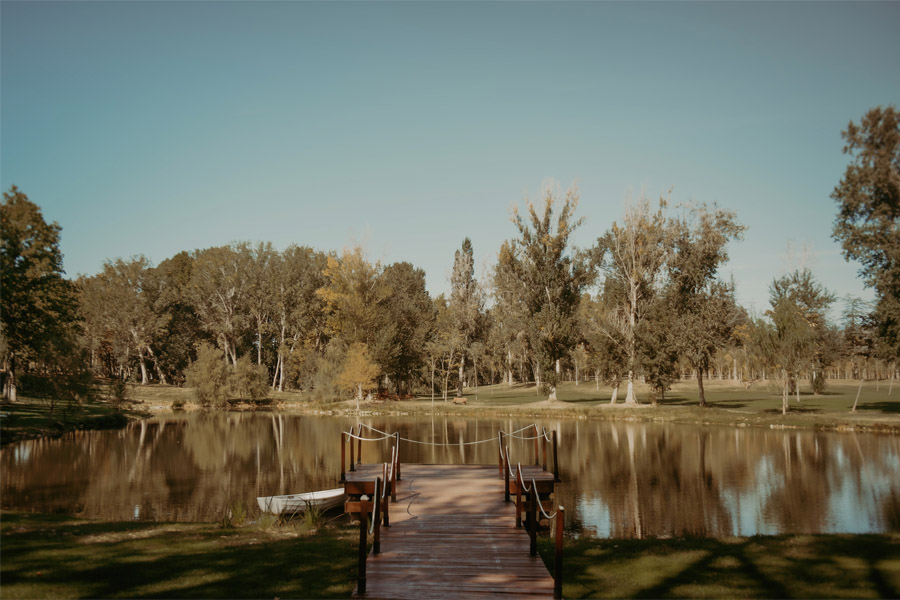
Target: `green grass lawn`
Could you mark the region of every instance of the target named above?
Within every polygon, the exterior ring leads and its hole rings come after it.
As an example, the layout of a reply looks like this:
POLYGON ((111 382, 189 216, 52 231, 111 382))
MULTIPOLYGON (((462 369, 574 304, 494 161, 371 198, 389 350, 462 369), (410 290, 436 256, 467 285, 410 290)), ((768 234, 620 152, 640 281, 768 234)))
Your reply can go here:
MULTIPOLYGON (((900 598, 900 535, 890 535, 804 535, 717 539, 567 540, 564 552, 564 578, 563 595, 567 598, 900 598)), ((546 538, 541 541, 541 554, 552 571, 552 548, 546 538)))
MULTIPOLYGON (((89 521, 72 517, 4 512, 0 521, 0 595, 4 598, 349 598, 356 583, 357 528, 337 523, 309 532, 294 524, 265 527, 253 524, 228 529, 216 524, 172 524, 89 521)), ((567 539, 564 557, 564 597, 574 598, 900 598, 900 534, 886 535, 789 535, 716 540, 702 538, 630 540, 567 539)), ((542 537, 538 548, 552 571, 553 551, 549 539, 542 537)))
POLYGON ((12 598, 348 598, 355 584, 358 537, 354 527, 329 526, 309 536, 290 526, 275 526, 265 530, 253 525, 227 529, 215 524, 172 524, 90 521, 61 516, 3 512, 0 527, 0 597, 12 598))
POLYGON ((148 415, 137 407, 119 408, 109 403, 95 402, 72 407, 56 406, 52 413, 49 404, 43 400, 20 396, 16 403, 4 402, 0 405, 0 411, 4 415, 0 421, 0 442, 6 444, 20 440, 46 436, 57 436, 68 431, 79 429, 112 429, 124 427, 130 419, 148 415))

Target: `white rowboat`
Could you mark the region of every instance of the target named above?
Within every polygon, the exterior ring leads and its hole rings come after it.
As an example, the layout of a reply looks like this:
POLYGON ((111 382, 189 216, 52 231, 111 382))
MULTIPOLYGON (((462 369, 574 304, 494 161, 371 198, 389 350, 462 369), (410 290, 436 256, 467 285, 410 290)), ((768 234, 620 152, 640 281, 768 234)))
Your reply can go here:
POLYGON ((261 511, 277 514, 299 512, 311 507, 323 511, 343 503, 346 498, 343 487, 334 489, 289 495, 262 497, 256 498, 261 511))

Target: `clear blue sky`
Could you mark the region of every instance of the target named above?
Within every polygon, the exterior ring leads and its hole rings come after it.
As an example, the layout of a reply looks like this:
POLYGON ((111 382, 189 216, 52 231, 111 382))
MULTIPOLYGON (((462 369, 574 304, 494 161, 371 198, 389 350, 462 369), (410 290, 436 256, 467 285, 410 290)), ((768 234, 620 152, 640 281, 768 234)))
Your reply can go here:
POLYGON ((610 3, 4 2, 0 3, 0 183, 5 191, 15 183, 61 227, 67 274, 95 274, 105 259, 145 253, 155 264, 178 252, 243 240, 268 240, 282 249, 292 242, 331 251, 362 241, 374 261, 409 261, 426 271, 431 293, 445 292, 455 249, 470 235, 479 265, 491 265, 502 241, 515 235, 508 211, 552 177, 564 188, 576 180, 581 192, 579 244, 588 245, 621 216, 627 194, 656 196, 672 187, 674 202, 693 200, 732 208, 749 230, 729 253, 741 303, 763 311, 772 278, 785 272, 789 243, 798 257, 807 246, 810 266, 828 289, 871 298, 830 237, 836 207, 829 195, 847 166, 839 131, 877 105, 900 104, 900 3, 610 3))

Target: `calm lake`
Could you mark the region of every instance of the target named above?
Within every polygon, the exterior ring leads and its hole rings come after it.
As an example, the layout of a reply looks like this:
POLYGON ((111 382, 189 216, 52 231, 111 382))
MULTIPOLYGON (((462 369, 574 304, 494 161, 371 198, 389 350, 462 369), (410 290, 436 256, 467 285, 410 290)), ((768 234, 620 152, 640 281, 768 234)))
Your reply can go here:
MULTIPOLYGON (((546 419, 537 425, 558 431, 561 483, 556 500, 567 508, 568 528, 579 535, 625 537, 692 535, 721 537, 733 535, 835 532, 858 533, 900 531, 900 436, 848 433, 546 419)), ((118 431, 78 432, 57 440, 26 441, 0 449, 2 508, 63 513, 114 520, 213 521, 221 518, 228 504, 243 500, 255 513, 256 497, 337 487, 340 473, 340 432, 357 423, 357 419, 262 413, 198 413, 152 418, 118 431)), ((505 419, 363 417, 358 421, 413 441, 401 442, 401 462, 497 464, 497 430, 514 431, 530 422, 505 419)), ((363 443, 363 462, 389 460, 391 441, 363 443)), ((532 441, 511 440, 512 459, 527 463, 535 460, 532 441)))

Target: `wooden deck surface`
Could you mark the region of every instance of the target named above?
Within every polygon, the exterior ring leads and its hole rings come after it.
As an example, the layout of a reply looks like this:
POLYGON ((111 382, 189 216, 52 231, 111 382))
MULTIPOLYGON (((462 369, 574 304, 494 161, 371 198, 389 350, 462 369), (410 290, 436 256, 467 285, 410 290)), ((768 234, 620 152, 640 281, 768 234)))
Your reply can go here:
MULTIPOLYGON (((420 599, 425 598, 475 598, 492 597, 521 598, 552 597, 554 583, 541 558, 529 556, 529 538, 525 530, 515 528, 515 503, 504 503, 503 481, 499 479, 497 466, 403 464, 401 468, 402 479, 397 485, 397 502, 390 505, 390 527, 381 529, 381 554, 368 557, 366 594, 362 598, 420 599)), ((381 472, 381 466, 362 465, 357 471, 346 473, 348 480, 372 478, 381 472)), ((540 472, 539 468, 529 467, 527 477, 540 472)))

